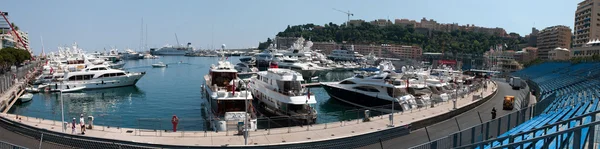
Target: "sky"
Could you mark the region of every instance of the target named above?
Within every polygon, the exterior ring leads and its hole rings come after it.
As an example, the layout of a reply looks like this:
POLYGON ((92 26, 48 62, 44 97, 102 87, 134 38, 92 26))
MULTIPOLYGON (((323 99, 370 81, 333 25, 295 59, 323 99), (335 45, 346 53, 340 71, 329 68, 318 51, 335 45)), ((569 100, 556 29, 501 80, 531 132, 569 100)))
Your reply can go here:
POLYGON ((64 0, 51 1, 45 0, 3 0, 0 11, 8 12, 10 21, 15 23, 22 30, 28 32, 31 45, 35 54, 40 54, 42 47, 42 37, 45 51, 56 51, 58 46, 71 45, 76 42, 83 50, 96 51, 114 47, 120 49, 130 48, 135 50, 139 49, 142 36, 142 26, 147 26, 147 43, 149 47, 159 47, 169 44, 177 44, 175 33, 181 45, 190 41, 195 48, 219 48, 223 43, 228 48, 245 48, 256 47, 268 38, 274 38, 277 33, 284 30, 289 25, 297 25, 309 23, 321 25, 331 22, 342 25, 347 19, 347 15, 333 8, 354 13, 351 19, 360 19, 365 20, 405 18, 419 20, 425 17, 442 23, 475 24, 476 26, 504 28, 507 32, 515 32, 523 36, 531 33, 532 26, 541 29, 556 25, 565 25, 572 28, 574 23, 574 13, 580 0, 384 0, 233 0, 125 0, 100 0, 96 1, 64 0))

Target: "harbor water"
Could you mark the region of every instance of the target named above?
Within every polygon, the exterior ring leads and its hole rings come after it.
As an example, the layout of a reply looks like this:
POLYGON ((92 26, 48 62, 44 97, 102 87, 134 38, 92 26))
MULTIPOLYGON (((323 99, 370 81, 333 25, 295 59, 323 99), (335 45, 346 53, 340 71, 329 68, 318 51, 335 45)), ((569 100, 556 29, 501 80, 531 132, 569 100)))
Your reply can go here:
MULTIPOLYGON (((94 117, 94 124, 113 127, 138 128, 164 130, 168 130, 171 126, 170 120, 173 115, 177 115, 180 119, 179 128, 184 130, 206 130, 202 107, 206 100, 201 95, 200 85, 204 84, 203 76, 207 74, 210 66, 219 60, 215 57, 200 57, 166 56, 157 59, 126 60, 124 70, 132 72, 146 72, 145 76, 134 86, 92 90, 87 90, 77 93, 40 93, 34 94, 33 101, 13 106, 8 113, 61 121, 61 98, 63 102, 65 119, 68 123, 81 115, 94 117), (150 65, 163 61, 169 67, 161 68, 154 68, 150 65)), ((358 117, 355 115, 347 115, 342 111, 351 110, 356 108, 329 97, 322 87, 314 87, 309 90, 316 95, 318 104, 316 108, 319 113, 317 123, 334 122, 358 117)), ((331 72, 319 77, 321 81, 332 81, 344 79, 353 75, 353 72, 331 72)), ((278 125, 272 125, 265 123, 259 123, 259 128, 272 127, 278 127, 278 125)), ((228 60, 235 64, 239 62, 239 57, 229 57, 228 60)))

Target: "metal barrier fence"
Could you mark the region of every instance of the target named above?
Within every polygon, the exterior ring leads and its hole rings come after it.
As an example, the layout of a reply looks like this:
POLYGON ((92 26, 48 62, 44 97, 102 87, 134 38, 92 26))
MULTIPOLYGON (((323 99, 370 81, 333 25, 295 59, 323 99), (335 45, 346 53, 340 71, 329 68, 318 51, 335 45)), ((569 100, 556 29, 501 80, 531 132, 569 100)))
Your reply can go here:
POLYGON ((0 141, 0 149, 27 149, 27 148, 20 146, 16 145, 6 142, 0 141))
POLYGON ((595 132, 596 128, 600 123, 597 118, 599 111, 594 111, 583 115, 556 122, 551 124, 547 124, 541 127, 515 134, 509 135, 494 139, 464 145, 454 148, 463 149, 469 149, 478 147, 480 148, 491 145, 492 143, 496 143, 494 148, 527 148, 531 147, 540 148, 548 148, 550 144, 558 139, 562 140, 558 143, 554 142, 555 148, 574 148, 578 149, 583 147, 593 149, 594 147, 598 147, 595 140, 596 136, 595 132), (532 146, 537 144, 539 140, 543 143, 542 147, 532 146), (554 132, 549 134, 548 130, 553 130, 554 132), (517 137, 521 141, 514 142, 517 137), (582 133, 584 129, 588 132, 586 133, 582 133), (533 138, 525 138, 525 136, 530 136, 533 138), (540 131, 544 134, 539 135, 540 131), (505 143, 506 139, 509 142, 505 143))
POLYGON ((65 145, 70 147, 81 148, 96 148, 109 149, 113 148, 117 149, 130 148, 220 148, 224 147, 235 148, 277 149, 286 148, 294 149, 301 148, 312 148, 316 149, 337 148, 354 148, 362 146, 366 144, 371 144, 410 133, 410 125, 391 128, 371 133, 349 137, 322 141, 308 142, 293 144, 263 145, 241 146, 204 146, 200 147, 171 145, 151 144, 141 143, 129 141, 114 140, 67 134, 54 132, 52 131, 37 128, 11 121, 4 117, 0 117, 0 126, 10 131, 24 135, 38 141, 43 142, 65 145))
POLYGON ((411 149, 425 149, 448 148, 454 148, 466 144, 470 144, 483 141, 494 138, 506 132, 512 128, 523 123, 528 120, 531 119, 533 111, 533 107, 530 107, 513 112, 502 117, 485 122, 479 125, 474 126, 455 133, 442 138, 413 147, 411 149))
POLYGON ((0 74, 0 94, 2 94, 12 87, 11 86, 15 83, 15 78, 18 78, 19 81, 25 79, 27 74, 32 73, 35 68, 41 66, 42 63, 39 61, 34 61, 29 64, 18 68, 15 70, 9 71, 2 74, 0 74))

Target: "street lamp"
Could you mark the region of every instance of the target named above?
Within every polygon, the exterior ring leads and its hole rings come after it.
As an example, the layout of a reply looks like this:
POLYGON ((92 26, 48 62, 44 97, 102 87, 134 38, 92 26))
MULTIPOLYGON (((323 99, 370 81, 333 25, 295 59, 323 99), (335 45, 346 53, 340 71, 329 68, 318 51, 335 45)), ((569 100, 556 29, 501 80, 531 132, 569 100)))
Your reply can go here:
POLYGON ((64 104, 62 96, 62 90, 60 90, 60 94, 61 110, 61 115, 62 121, 61 126, 62 124, 62 130, 64 134, 66 129, 65 123, 64 112, 64 104))

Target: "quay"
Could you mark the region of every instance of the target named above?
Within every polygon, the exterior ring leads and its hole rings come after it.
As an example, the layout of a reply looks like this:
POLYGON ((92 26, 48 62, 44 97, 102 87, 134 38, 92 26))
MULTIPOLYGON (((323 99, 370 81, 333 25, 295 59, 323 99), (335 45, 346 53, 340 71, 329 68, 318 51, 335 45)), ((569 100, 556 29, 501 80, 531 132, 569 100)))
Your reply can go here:
MULTIPOLYGON (((433 108, 425 107, 409 111, 395 112, 393 116, 393 127, 389 118, 391 114, 385 114, 377 116, 370 116, 368 121, 363 121, 363 117, 357 115, 357 119, 345 121, 299 126, 258 130, 249 132, 248 147, 269 148, 285 148, 295 145, 300 145, 304 147, 327 148, 327 146, 316 147, 318 143, 333 142, 339 144, 345 144, 349 148, 353 147, 351 143, 382 138, 367 137, 371 135, 384 133, 388 137, 396 137, 409 134, 414 130, 446 120, 485 102, 496 95, 498 86, 495 82, 490 87, 472 93, 456 100, 456 110, 452 101, 435 104, 433 108), (484 98, 473 100, 472 95, 483 95, 484 98), (362 136, 369 139, 358 139, 362 136)), ((75 138, 79 141, 69 143, 67 139, 66 145, 76 147, 82 141, 95 142, 108 141, 114 144, 172 148, 173 147, 205 147, 244 146, 244 137, 236 131, 217 132, 213 131, 185 131, 185 129, 175 132, 163 130, 154 130, 130 128, 119 128, 96 125, 86 131, 86 135, 71 134, 69 128, 63 132, 60 121, 49 120, 3 113, 0 117, 1 127, 8 127, 23 128, 22 131, 30 130, 39 135, 45 134, 43 138, 37 138, 42 140, 48 136, 62 136, 62 138, 75 138)), ((62 142, 54 142, 60 144, 62 142)))
POLYGON ((32 63, 16 70, 17 71, 14 76, 10 74, 6 74, 0 77, 2 82, 2 86, 3 86, 0 90, 0 111, 3 113, 7 113, 18 100, 21 95, 25 93, 25 88, 28 82, 33 79, 41 73, 38 69, 41 69, 41 65, 40 61, 36 61, 32 63))

